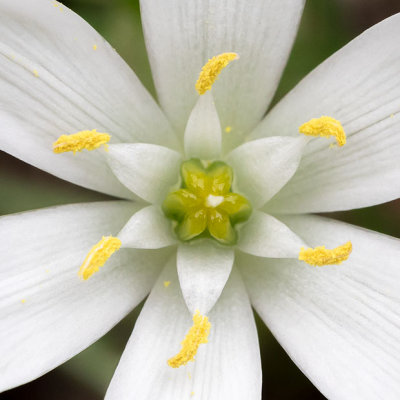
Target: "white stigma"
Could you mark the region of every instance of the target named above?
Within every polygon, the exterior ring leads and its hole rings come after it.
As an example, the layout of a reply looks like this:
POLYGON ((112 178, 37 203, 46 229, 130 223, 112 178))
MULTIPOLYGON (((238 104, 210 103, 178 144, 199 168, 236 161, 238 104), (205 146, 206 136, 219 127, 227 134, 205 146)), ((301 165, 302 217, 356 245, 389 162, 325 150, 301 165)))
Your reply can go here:
POLYGON ((211 194, 207 196, 205 200, 205 206, 208 207, 214 208, 218 206, 223 202, 224 198, 223 196, 219 196, 211 195, 211 194))

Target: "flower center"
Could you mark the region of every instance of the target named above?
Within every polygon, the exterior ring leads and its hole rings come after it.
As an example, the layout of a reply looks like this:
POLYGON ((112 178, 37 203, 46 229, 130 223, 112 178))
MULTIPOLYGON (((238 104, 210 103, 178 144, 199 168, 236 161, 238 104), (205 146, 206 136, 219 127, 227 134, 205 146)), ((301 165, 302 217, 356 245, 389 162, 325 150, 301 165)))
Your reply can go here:
POLYGON ((224 200, 224 196, 216 196, 211 194, 207 196, 205 200, 205 207, 214 208, 215 208, 221 204, 224 200))
POLYGON ((234 226, 238 223, 246 221, 250 217, 252 209, 248 200, 243 196, 231 191, 233 176, 232 168, 223 162, 217 161, 205 167, 199 159, 191 159, 182 163, 181 168, 182 184, 180 189, 169 193, 163 203, 162 207, 166 216, 176 222, 176 234, 180 240, 187 241, 200 236, 210 236, 219 242, 225 244, 234 244, 238 238, 234 226))

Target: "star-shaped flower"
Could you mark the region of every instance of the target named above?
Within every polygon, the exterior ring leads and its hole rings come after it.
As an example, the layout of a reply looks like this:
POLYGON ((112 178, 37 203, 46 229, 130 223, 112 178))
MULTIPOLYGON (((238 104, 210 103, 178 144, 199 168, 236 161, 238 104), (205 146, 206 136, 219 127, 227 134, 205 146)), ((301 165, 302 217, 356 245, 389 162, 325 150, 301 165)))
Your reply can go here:
POLYGON ((251 304, 300 368, 327 398, 398 398, 400 394, 400 297, 399 240, 307 213, 351 209, 389 201, 399 196, 400 155, 399 120, 400 15, 393 16, 364 33, 312 72, 265 116, 292 45, 304 3, 299 0, 236 0, 231 2, 143 0, 141 4, 144 30, 159 102, 155 102, 112 48, 80 18, 58 2, 43 0, 0 0, 0 148, 68 181, 124 199, 99 203, 67 205, 0 218, 1 268, 0 388, 4 390, 32 380, 78 353, 108 331, 150 292, 107 393, 109 399, 185 399, 193 393, 199 399, 259 399, 261 394, 261 365, 251 304))

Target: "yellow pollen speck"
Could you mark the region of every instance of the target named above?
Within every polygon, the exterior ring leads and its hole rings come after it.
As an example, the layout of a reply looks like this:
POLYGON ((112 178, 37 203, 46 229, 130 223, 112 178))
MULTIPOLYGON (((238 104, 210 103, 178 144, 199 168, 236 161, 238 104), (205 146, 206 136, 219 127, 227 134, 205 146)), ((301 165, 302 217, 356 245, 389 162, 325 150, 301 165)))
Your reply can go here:
POLYGON ((169 281, 164 281, 163 284, 165 288, 170 287, 168 286, 172 283, 169 281))
POLYGON ((34 76, 37 77, 39 77, 39 74, 37 70, 35 69, 32 71, 34 76))
POLYGON ((332 136, 336 138, 337 144, 339 146, 343 146, 346 142, 346 135, 342 126, 340 122, 332 117, 326 116, 322 116, 319 118, 314 118, 299 127, 299 132, 303 134, 311 136, 330 137, 332 136))
POLYGON ((82 151, 84 148, 90 151, 98 148, 103 145, 109 142, 111 136, 105 133, 99 133, 95 129, 90 131, 88 130, 81 131, 74 134, 66 135, 61 135, 53 145, 53 152, 57 154, 72 151, 74 154, 78 151, 82 151))
POLYGON ((57 1, 53 1, 53 6, 57 8, 61 11, 63 11, 63 8, 61 3, 57 1))
POLYGON ((121 241, 117 238, 110 236, 104 237, 95 245, 91 249, 85 259, 79 270, 78 274, 82 279, 86 280, 93 274, 99 270, 105 263, 115 251, 119 250, 121 245, 121 241))
POLYGON ((333 249, 326 249, 325 246, 320 246, 313 249, 311 248, 306 249, 302 247, 298 259, 307 263, 313 266, 319 266, 339 264, 347 259, 352 251, 352 244, 350 241, 346 243, 333 249))
POLYGON ((95 50, 97 50, 97 46, 95 43, 93 46, 93 50, 97 51, 95 50))
POLYGON ((392 114, 391 113, 390 118, 394 118, 394 114, 392 114))
POLYGON ((207 317, 200 314, 197 310, 193 317, 193 324, 181 344, 182 348, 178 354, 168 360, 168 365, 173 368, 177 368, 183 365, 186 365, 189 361, 193 361, 198 349, 200 345, 208 342, 208 336, 210 331, 211 325, 207 317))
POLYGON ((192 378, 191 373, 189 371, 188 376, 189 380, 192 378))
POLYGON ((45 272, 48 273, 51 271, 48 269, 46 269, 45 272))
POLYGON ((203 67, 200 73, 197 81, 195 87, 199 94, 202 95, 207 91, 211 89, 218 76, 223 69, 232 61, 239 58, 238 53, 223 53, 208 60, 208 61, 203 67))
POLYGON ((192 396, 194 396, 194 392, 192 390, 191 395, 192 396))
POLYGON ((26 301, 26 299, 22 299, 21 302, 23 305, 26 301))
POLYGON ((225 128, 225 132, 228 133, 230 133, 232 131, 232 127, 230 126, 226 126, 225 128))

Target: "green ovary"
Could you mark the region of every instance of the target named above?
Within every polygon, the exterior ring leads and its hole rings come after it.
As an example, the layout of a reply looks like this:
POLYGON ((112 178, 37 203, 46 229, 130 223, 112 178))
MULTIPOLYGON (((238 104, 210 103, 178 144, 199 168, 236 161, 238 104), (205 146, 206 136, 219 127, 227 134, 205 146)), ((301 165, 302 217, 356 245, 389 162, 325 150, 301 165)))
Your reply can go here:
POLYGON ((224 163, 219 161, 214 162, 205 168, 199 159, 191 159, 182 163, 181 167, 182 183, 182 188, 169 194, 164 201, 162 207, 165 214, 168 218, 177 221, 176 233, 180 240, 188 241, 202 234, 208 234, 220 243, 227 244, 234 244, 238 237, 233 225, 245 221, 250 217, 252 210, 250 203, 246 198, 239 194, 231 192, 233 173, 232 169, 224 163))

